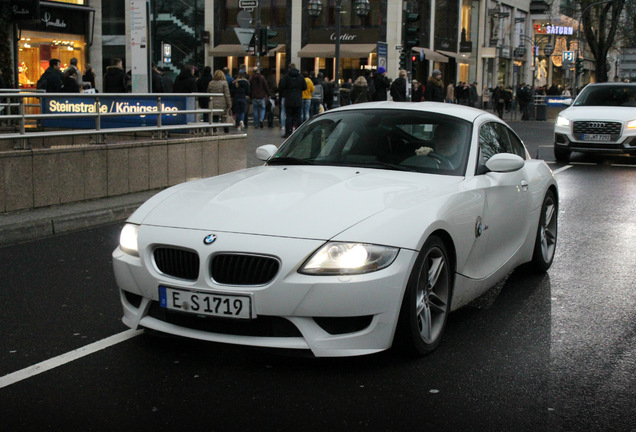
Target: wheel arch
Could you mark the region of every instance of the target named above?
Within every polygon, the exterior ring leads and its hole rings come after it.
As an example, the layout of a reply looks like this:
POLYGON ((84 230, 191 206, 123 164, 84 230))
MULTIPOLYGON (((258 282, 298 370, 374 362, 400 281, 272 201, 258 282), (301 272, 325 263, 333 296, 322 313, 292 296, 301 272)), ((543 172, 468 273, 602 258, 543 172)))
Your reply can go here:
POLYGON ((451 236, 446 230, 442 229, 438 229, 431 233, 429 237, 434 235, 438 237, 443 242, 446 249, 447 254, 452 266, 451 271, 451 277, 454 282, 457 265, 457 255, 456 251, 455 244, 451 236))

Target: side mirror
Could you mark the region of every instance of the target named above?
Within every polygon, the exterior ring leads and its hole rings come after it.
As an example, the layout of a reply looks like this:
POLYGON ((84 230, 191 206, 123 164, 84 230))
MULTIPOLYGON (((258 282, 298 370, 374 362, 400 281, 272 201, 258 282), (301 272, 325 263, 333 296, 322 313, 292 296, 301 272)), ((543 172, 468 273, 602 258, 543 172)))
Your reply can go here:
POLYGON ((269 144, 270 145, 265 145, 261 146, 256 149, 256 156, 259 160, 266 161, 270 159, 276 152, 278 149, 275 145, 269 144))
POLYGON ((523 167, 525 163, 524 159, 517 155, 512 154, 508 153, 500 153, 491 157, 485 164, 488 169, 492 172, 502 173, 511 172, 517 171, 523 167))
POLYGON ((571 106, 573 102, 573 100, 572 98, 569 98, 562 100, 562 104, 565 106, 571 106))

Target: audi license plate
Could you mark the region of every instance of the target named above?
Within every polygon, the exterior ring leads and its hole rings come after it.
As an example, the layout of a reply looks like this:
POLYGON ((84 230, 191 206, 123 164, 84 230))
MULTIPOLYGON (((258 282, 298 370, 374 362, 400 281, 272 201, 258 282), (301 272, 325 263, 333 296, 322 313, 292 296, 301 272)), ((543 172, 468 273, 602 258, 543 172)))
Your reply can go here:
POLYGON ((231 318, 248 319, 252 318, 251 296, 215 294, 174 288, 163 286, 159 286, 159 294, 160 306, 167 309, 203 315, 231 318))
POLYGON ((583 136, 583 140, 588 141, 611 141, 611 135, 607 134, 584 134, 583 136))

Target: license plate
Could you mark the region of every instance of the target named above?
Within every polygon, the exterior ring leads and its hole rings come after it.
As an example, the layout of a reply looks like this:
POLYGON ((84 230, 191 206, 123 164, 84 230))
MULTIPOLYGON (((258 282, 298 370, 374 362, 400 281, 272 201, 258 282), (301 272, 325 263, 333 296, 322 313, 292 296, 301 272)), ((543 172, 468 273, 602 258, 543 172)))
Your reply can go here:
POLYGON ((588 141, 610 141, 611 139, 611 135, 607 134, 584 134, 583 136, 583 140, 588 141))
POLYGON ((230 295, 209 293, 179 289, 163 286, 159 286, 159 294, 160 306, 167 309, 203 315, 231 318, 248 319, 252 318, 251 296, 230 295))

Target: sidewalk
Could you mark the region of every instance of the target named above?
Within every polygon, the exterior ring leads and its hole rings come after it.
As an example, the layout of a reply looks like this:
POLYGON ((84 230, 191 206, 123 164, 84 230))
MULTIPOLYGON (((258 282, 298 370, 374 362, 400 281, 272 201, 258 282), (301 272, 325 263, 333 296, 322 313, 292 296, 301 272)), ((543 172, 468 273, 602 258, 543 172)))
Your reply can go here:
MULTIPOLYGON (((61 234, 100 225, 124 221, 144 202, 160 190, 143 192, 74 203, 64 204, 30 210, 20 211, 0 215, 0 246, 25 242, 61 234)), ((283 142, 280 126, 272 128, 254 129, 251 125, 243 131, 248 136, 246 149, 248 168, 263 163, 255 157, 255 150, 259 145, 272 144, 279 146, 283 142)), ((236 129, 231 129, 231 133, 237 133, 236 129)))

